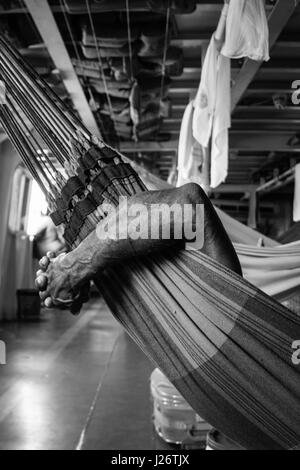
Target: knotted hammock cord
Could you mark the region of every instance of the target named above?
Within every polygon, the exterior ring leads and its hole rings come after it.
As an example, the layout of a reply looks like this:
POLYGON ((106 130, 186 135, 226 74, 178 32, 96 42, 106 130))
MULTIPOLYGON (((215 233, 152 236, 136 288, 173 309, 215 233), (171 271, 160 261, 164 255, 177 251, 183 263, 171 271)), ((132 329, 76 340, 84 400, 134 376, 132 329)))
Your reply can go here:
POLYGON ((110 112, 110 116, 113 122, 115 131, 117 138, 116 144, 119 146, 119 140, 117 130, 115 115, 113 108, 111 99, 105 74, 104 69, 101 53, 97 36, 93 17, 90 4, 90 0, 86 0, 86 6, 90 25, 93 37, 97 55, 97 59, 99 64, 99 68, 104 86, 106 97, 110 112))
MULTIPOLYGON (((131 20, 130 11, 129 0, 126 0, 126 8, 127 30, 129 50, 130 71, 132 90, 133 94, 134 88, 139 91, 139 86, 134 76, 133 63, 132 37, 131 30, 131 20)), ((137 127, 139 122, 140 116, 140 109, 133 109, 133 104, 130 98, 131 116, 133 127, 133 140, 138 143, 138 136, 137 127)))
MULTIPOLYGON (((64 19, 72 44, 76 57, 79 66, 83 77, 84 86, 87 90, 89 94, 91 102, 94 106, 95 100, 94 94, 89 84, 84 66, 83 67, 81 58, 78 46, 74 36, 71 24, 67 13, 67 9, 66 0, 60 0, 61 9, 63 13, 64 19)), ((98 117, 100 122, 101 131, 101 135, 105 129, 101 117, 101 113, 98 113, 98 117)))
POLYGON ((171 12, 171 8, 170 6, 171 0, 168 1, 168 6, 166 16, 166 24, 165 31, 164 48, 163 53, 162 72, 161 85, 160 96, 160 102, 162 106, 162 104, 164 96, 164 88, 166 73, 166 67, 167 55, 169 40, 170 19, 171 12))

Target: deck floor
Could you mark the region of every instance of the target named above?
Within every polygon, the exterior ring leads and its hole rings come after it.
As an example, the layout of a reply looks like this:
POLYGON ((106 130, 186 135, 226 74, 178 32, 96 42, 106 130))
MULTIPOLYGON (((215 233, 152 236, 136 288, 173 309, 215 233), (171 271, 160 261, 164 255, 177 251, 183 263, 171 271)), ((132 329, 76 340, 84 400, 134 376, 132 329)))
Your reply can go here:
POLYGON ((43 312, 40 320, 17 323, 0 324, 0 338, 7 343, 7 366, 0 366, 0 450, 65 450, 82 449, 133 450, 162 449, 167 447, 154 435, 152 424, 152 404, 150 394, 150 375, 154 367, 146 357, 136 346, 114 319, 102 299, 94 299, 77 319, 64 312, 43 312))

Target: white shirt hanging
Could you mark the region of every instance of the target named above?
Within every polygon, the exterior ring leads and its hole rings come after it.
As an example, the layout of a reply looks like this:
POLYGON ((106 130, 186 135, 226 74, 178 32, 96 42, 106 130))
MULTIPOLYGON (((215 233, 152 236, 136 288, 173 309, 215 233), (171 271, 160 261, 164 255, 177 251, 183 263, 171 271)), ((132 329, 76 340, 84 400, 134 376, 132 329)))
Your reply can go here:
POLYGON ((214 111, 215 109, 217 88, 217 68, 219 53, 217 46, 217 43, 214 36, 213 36, 208 47, 204 62, 202 66, 201 80, 194 104, 193 129, 193 136, 201 145, 207 148, 208 146, 212 131, 214 111))
POLYGON ((270 59, 269 52, 269 31, 265 8, 265 0, 230 0, 226 25, 226 36, 225 43, 221 51, 224 56, 236 59, 246 57, 258 61, 267 61, 270 59))
POLYGON ((211 187, 215 188, 225 181, 228 171, 228 130, 231 125, 231 115, 230 110, 231 90, 230 85, 231 75, 230 60, 220 54, 218 44, 214 35, 209 45, 202 69, 201 80, 198 92, 194 103, 193 136, 203 147, 208 147, 210 138, 212 135, 211 158, 211 187))
POLYGON ((201 146, 196 142, 193 136, 192 127, 194 109, 193 102, 190 102, 185 111, 182 122, 179 141, 178 156, 178 175, 177 186, 179 187, 190 182, 196 183, 200 185, 204 182, 201 173, 201 168, 203 160, 203 155, 201 146))
POLYGON ((218 60, 217 87, 216 102, 213 125, 211 155, 211 180, 210 185, 212 189, 217 187, 226 180, 228 174, 229 156, 229 129, 231 126, 231 67, 230 60, 220 54, 218 60))

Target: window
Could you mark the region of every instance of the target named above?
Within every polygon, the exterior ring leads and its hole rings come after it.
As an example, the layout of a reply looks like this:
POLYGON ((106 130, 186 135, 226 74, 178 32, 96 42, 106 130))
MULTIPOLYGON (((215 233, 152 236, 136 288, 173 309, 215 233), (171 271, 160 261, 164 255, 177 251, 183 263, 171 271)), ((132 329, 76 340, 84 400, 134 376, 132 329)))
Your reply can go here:
POLYGON ((31 186, 29 201, 28 214, 26 231, 29 236, 34 236, 37 232, 42 222, 44 217, 48 211, 48 207, 46 199, 42 191, 37 183, 33 179, 31 186))
POLYGON ((12 194, 10 210, 9 221, 9 228, 13 233, 17 233, 25 230, 26 219, 28 204, 28 198, 30 190, 31 178, 29 174, 26 169, 20 166, 16 170, 13 179, 12 194))
POLYGON ((43 217, 47 212, 47 205, 46 198, 36 182, 32 178, 28 171, 24 167, 20 166, 16 169, 13 180, 12 194, 9 221, 9 229, 14 233, 24 232, 31 236, 35 235, 38 228, 43 217))

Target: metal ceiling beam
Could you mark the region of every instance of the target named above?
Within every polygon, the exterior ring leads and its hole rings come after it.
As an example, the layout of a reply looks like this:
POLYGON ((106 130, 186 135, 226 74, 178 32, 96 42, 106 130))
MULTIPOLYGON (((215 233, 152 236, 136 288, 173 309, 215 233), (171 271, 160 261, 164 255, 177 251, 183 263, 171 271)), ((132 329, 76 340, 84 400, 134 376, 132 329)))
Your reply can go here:
MULTIPOLYGON (((294 137, 294 131, 282 131, 236 130, 230 130, 230 150, 243 151, 266 152, 272 151, 281 152, 300 153, 300 145, 296 145, 292 146, 287 143, 294 137)), ((178 139, 173 139, 167 142, 147 141, 135 143, 133 142, 122 142, 120 146, 120 151, 127 153, 135 153, 164 152, 177 151, 178 147, 178 139)))
MULTIPOLYGON (((269 26, 270 36, 269 40, 270 44, 270 49, 273 47, 284 28, 293 14, 298 5, 300 0, 278 0, 269 17, 269 26)), ((245 62, 239 74, 236 78, 232 89, 231 108, 233 111, 257 73, 263 62, 254 61, 249 59, 245 61, 245 62)))
MULTIPOLYGON (((254 129, 257 129, 257 124, 265 124, 272 128, 272 126, 284 127, 294 125, 299 129, 300 121, 300 115, 296 116, 292 116, 286 115, 279 118, 268 116, 262 116, 258 113, 257 115, 250 115, 249 117, 241 116, 234 117, 232 120, 232 125, 254 125, 254 129)), ((179 130, 181 125, 182 120, 182 116, 165 119, 162 127, 163 131, 174 130, 179 130)))
MULTIPOLYGON (((293 73, 293 72, 297 73, 300 67, 298 61, 291 57, 287 59, 285 57, 273 59, 268 62, 262 63, 264 64, 260 71, 262 73, 274 72, 274 73, 287 71, 287 73, 293 73)), ((198 60, 192 59, 186 59, 184 63, 184 70, 190 73, 196 73, 201 74, 201 65, 198 60)), ((240 72, 241 68, 236 60, 232 65, 232 70, 236 72, 240 72)), ((207 41, 203 41, 204 45, 207 41)))
MULTIPOLYGON (((180 34, 178 37, 171 39, 171 43, 172 45, 184 48, 201 47, 204 42, 211 39, 214 30, 208 32, 200 33, 197 31, 180 34)), ((281 40, 276 42, 276 47, 281 47, 279 48, 287 47, 292 49, 296 49, 300 48, 300 41, 295 37, 290 38, 281 40)))
POLYGON ((52 12, 47 0, 24 0, 26 7, 31 15, 45 45, 56 67, 59 71, 66 89, 69 94, 74 106, 83 122, 91 132, 99 136, 100 134, 99 129, 76 73, 52 12))
POLYGON ((231 150, 244 151, 258 151, 269 152, 273 151, 278 152, 283 152, 300 153, 300 145, 295 145, 293 146, 289 145, 289 141, 294 137, 295 131, 264 131, 252 130, 246 131, 230 130, 230 140, 229 144, 231 150))
MULTIPOLYGON (((262 95, 278 93, 291 94, 295 91, 291 89, 291 84, 287 82, 275 81, 271 82, 267 81, 258 82, 251 84, 249 88, 245 91, 245 95, 253 95, 257 94, 262 95)), ((178 94, 188 94, 192 91, 196 91, 199 86, 199 80, 177 80, 173 80, 171 85, 170 92, 171 96, 178 94)))
POLYGON ((257 187, 257 185, 234 184, 223 184, 217 188, 211 190, 212 193, 227 194, 244 194, 245 192, 250 193, 253 191, 256 191, 257 187))
MULTIPOLYGON (((103 5, 97 7, 97 5, 91 5, 91 9, 92 13, 98 13, 126 11, 126 5, 124 1, 122 6, 113 1, 109 3, 108 2, 107 6, 103 5)), ((150 12, 149 7, 141 5, 140 0, 131 0, 131 11, 140 12, 150 12)), ((0 10, 0 16, 5 15, 9 15, 22 14, 27 13, 27 9, 22 7, 17 8, 13 8, 5 10, 0 10)), ((50 7, 54 13, 69 12, 69 8, 62 7, 59 5, 54 5, 50 7)), ((84 6, 80 9, 71 11, 73 15, 82 15, 84 11, 84 6)), ((101 3, 101 1, 97 3, 101 3)))
POLYGON ((148 141, 138 142, 136 143, 132 141, 124 142, 120 142, 120 151, 126 153, 136 153, 143 152, 141 153, 157 152, 161 152, 178 151, 178 140, 171 140, 166 142, 148 141))
MULTIPOLYGON (((235 108, 234 116, 240 115, 244 114, 245 117, 256 115, 271 116, 271 117, 278 116, 296 116, 296 117, 300 115, 300 106, 286 106, 282 109, 278 109, 273 105, 262 105, 260 106, 248 105, 240 105, 235 108)), ((175 99, 174 102, 172 100, 172 118, 180 117, 188 104, 188 100, 176 101, 175 99)))

